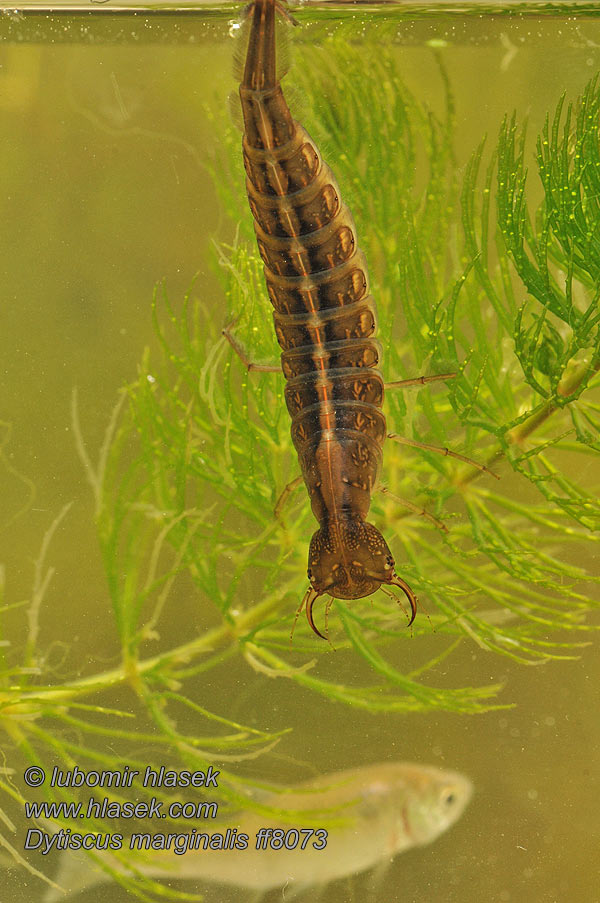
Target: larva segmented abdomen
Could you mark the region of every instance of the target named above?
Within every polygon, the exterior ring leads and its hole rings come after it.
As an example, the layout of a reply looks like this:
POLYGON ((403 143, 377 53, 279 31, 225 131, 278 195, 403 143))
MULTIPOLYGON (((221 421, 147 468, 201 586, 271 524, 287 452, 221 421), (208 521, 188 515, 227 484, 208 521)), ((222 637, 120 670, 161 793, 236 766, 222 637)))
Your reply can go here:
POLYGON ((356 233, 351 214, 341 201, 339 189, 328 166, 323 162, 309 135, 291 116, 277 77, 275 28, 276 16, 291 21, 284 0, 253 0, 247 9, 248 43, 240 94, 245 125, 243 150, 248 196, 269 295, 273 305, 276 336, 283 350, 281 361, 286 383, 285 398, 292 421, 292 436, 319 528, 309 542, 308 575, 310 586, 301 603, 312 631, 324 639, 313 620, 314 600, 326 593, 337 599, 360 599, 376 591, 383 584, 399 586, 411 605, 411 624, 416 614, 416 597, 406 582, 395 573, 395 561, 385 540, 375 526, 365 521, 380 462, 386 426, 381 409, 384 387, 379 371, 380 349, 374 337, 376 329, 375 303, 370 295, 365 260, 357 246, 356 233))
POLYGON ((275 331, 282 350, 281 364, 287 382, 284 396, 292 419, 292 435, 315 515, 321 523, 350 516, 364 518, 369 510, 370 494, 376 481, 386 429, 382 408, 383 380, 377 369, 381 350, 374 337, 376 330, 376 307, 369 290, 365 259, 357 244, 354 222, 331 171, 304 128, 293 120, 278 82, 258 90, 243 82, 240 90, 245 126, 243 151, 247 180, 247 192, 269 295, 273 305, 275 331))

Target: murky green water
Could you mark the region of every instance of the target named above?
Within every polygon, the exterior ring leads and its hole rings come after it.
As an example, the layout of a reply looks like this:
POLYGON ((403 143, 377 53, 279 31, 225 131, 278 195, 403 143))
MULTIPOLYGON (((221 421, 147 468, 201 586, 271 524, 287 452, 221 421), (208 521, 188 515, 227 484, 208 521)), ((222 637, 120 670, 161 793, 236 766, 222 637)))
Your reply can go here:
MULTIPOLYGON (((71 408, 76 387, 81 430, 94 463, 121 387, 135 381, 146 346, 154 362, 161 356, 150 309, 155 286, 163 282, 176 311, 191 284, 202 305, 198 371, 214 347, 225 318, 224 286, 213 243, 229 247, 251 222, 245 205, 234 216, 213 176, 237 138, 227 111, 235 43, 229 34, 235 9, 116 13, 106 6, 71 13, 5 9, 0 14, 0 201, 3 220, 1 350, 0 560, 4 567, 4 605, 2 638, 8 641, 2 694, 23 677, 19 665, 33 667, 32 687, 68 684, 121 667, 121 645, 111 602, 110 581, 127 583, 128 557, 108 575, 94 522, 94 498, 76 447, 71 408), (39 602, 39 636, 29 658, 26 647, 39 602), (64 509, 42 563, 39 556, 44 536, 64 509)), ((273 680, 236 654, 189 678, 184 690, 192 701, 226 718, 267 732, 291 728, 271 753, 228 767, 231 772, 277 784, 388 759, 416 761, 460 771, 475 784, 475 796, 459 822, 431 846, 403 853, 374 881, 352 877, 324 889, 326 901, 549 901, 600 901, 597 855, 600 734, 596 637, 577 660, 526 668, 464 639, 456 651, 423 678, 435 687, 506 685, 497 701, 517 707, 470 716, 454 712, 374 713, 333 701, 289 680, 273 680)), ((535 137, 563 94, 573 101, 600 69, 600 20, 588 8, 556 3, 540 10, 424 7, 304 8, 292 38, 292 64, 284 85, 292 88, 308 55, 315 66, 308 76, 318 92, 319 62, 336 65, 331 40, 342 40, 357 54, 387 53, 418 104, 443 119, 446 100, 444 77, 451 88, 455 110, 453 131, 457 197, 470 156, 486 133, 493 147, 503 117, 514 110, 535 137)), ((91 744, 98 754, 162 761, 149 739, 112 738, 110 728, 159 734, 158 720, 142 714, 145 704, 122 681, 104 683, 105 692, 81 700, 137 713, 138 723, 88 714, 107 734, 89 736, 82 727, 62 721, 48 723, 67 759, 33 733, 27 740, 50 761, 98 768, 76 751, 91 744)), ((157 633, 139 647, 142 661, 169 651, 222 622, 193 573, 177 580, 157 621, 157 633)), ((449 645, 425 591, 420 590, 424 616, 412 640, 387 642, 381 649, 401 672, 418 668, 449 645)), ((304 555, 313 524, 306 516, 296 532, 281 533, 281 545, 298 543, 283 571, 289 614, 273 649, 285 659, 296 594, 287 584, 303 581, 304 555)), ((351 648, 326 653, 314 673, 334 684, 368 686, 381 682, 351 648)), ((218 487, 199 495, 188 487, 187 505, 203 512, 209 530, 253 531, 243 517, 237 526, 218 487)), ((2 748, 17 791, 29 798, 22 780, 27 719, 20 712, 7 714, 2 748)), ((24 870, 0 871, 1 899, 42 901, 45 885, 24 870)), ((593 545, 551 537, 547 552, 599 574, 593 545)), ((276 591, 249 568, 230 602, 235 610, 276 591)), ((598 458, 569 455, 564 470, 590 491, 597 485, 598 458)), ((6 810, 18 833, 4 832, 16 849, 24 845, 20 803, 6 797, 6 810)), ((200 736, 216 727, 178 712, 178 729, 200 736)), ((299 666, 313 658, 312 640, 302 626, 293 663, 299 666)), ((465 510, 452 503, 438 514, 455 530, 466 521, 465 510)), ((208 900, 246 899, 241 894, 199 885, 208 900)), ((519 499, 533 498, 506 469, 501 476, 519 499)), ((288 456, 277 472, 280 488, 294 475, 294 458, 288 456)), ((60 855, 31 858, 35 867, 53 874, 60 855)), ((227 550, 221 547, 214 563, 220 577, 228 572, 227 550)), ((353 206, 359 230, 368 231, 370 213, 353 206)), ((125 891, 103 888, 102 900, 125 900, 125 891)), ((470 602, 489 608, 484 585, 470 602)), ((598 604, 597 585, 578 587, 598 604)), ((319 124, 317 103, 305 115, 319 124)), ((79 899, 99 900, 97 888, 79 899)), ((365 149, 356 170, 370 163, 365 149)), ((348 184, 350 200, 360 194, 348 184)))

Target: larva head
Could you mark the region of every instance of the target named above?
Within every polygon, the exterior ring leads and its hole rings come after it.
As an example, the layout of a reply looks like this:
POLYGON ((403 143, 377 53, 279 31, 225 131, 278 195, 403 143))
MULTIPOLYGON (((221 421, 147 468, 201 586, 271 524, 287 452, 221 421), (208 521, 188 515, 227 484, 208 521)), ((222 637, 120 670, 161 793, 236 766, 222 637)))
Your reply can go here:
POLYGON ((359 519, 349 519, 340 523, 323 525, 312 537, 309 552, 308 576, 311 584, 304 601, 308 621, 314 632, 321 636, 313 621, 312 610, 314 602, 320 595, 327 594, 339 599, 358 599, 372 594, 383 584, 400 586, 411 606, 411 624, 416 614, 416 598, 409 586, 394 573, 395 562, 384 538, 374 526, 359 519))
POLYGON ((382 583, 389 583, 394 573, 394 560, 383 536, 373 525, 358 519, 352 519, 332 525, 324 525, 312 536, 309 552, 308 576, 312 586, 319 595, 326 593, 338 599, 358 599, 369 595, 376 591, 382 583))

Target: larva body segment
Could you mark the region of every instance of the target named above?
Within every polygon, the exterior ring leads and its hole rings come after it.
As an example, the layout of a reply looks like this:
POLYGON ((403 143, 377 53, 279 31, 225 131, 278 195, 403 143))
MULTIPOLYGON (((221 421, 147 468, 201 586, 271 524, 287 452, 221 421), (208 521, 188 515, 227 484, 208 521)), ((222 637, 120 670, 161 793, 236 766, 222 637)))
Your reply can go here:
POLYGON ((243 152, 248 198, 268 292, 273 305, 275 333, 282 349, 281 364, 286 381, 285 398, 292 421, 291 433, 315 517, 321 526, 311 540, 308 572, 311 586, 304 599, 310 626, 318 633, 311 616, 314 600, 324 592, 341 599, 363 598, 385 582, 399 585, 408 596, 414 616, 417 604, 411 590, 394 573, 394 560, 379 530, 365 521, 381 463, 386 424, 382 409, 384 387, 379 368, 381 349, 375 338, 377 323, 375 302, 370 292, 365 258, 358 246, 355 225, 334 177, 306 130, 293 119, 276 75, 275 19, 278 14, 289 17, 280 0, 254 0, 247 13, 251 18, 246 61, 240 90, 244 127, 243 152))

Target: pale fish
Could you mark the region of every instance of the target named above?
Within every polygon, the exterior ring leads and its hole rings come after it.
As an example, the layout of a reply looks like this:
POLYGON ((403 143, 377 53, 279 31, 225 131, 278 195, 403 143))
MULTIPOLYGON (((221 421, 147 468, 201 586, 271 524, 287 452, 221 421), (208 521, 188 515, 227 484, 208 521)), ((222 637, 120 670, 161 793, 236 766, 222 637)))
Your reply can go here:
MULTIPOLYGON (((194 826, 200 831, 225 833, 227 826, 249 836, 248 850, 189 850, 183 855, 165 851, 151 852, 151 860, 135 861, 136 868, 152 878, 216 883, 265 892, 274 888, 303 890, 309 887, 323 887, 332 881, 384 865, 400 852, 431 843, 460 817, 472 794, 472 783, 460 774, 425 765, 393 762, 371 765, 320 776, 283 792, 270 795, 264 802, 276 808, 295 811, 293 822, 281 822, 253 812, 245 812, 225 825, 194 826), (318 850, 309 842, 304 849, 284 850, 254 849, 255 838, 260 829, 267 826, 287 831, 292 827, 303 828, 301 812, 306 812, 312 828, 318 820, 328 832, 326 848, 318 850), (345 822, 336 826, 327 823, 334 818, 345 822)), ((108 879, 89 861, 62 852, 62 863, 55 881, 68 892, 76 892, 108 879)), ((51 888, 45 898, 45 903, 53 903, 61 896, 51 888)), ((182 832, 190 830, 189 823, 182 826, 182 832)))

